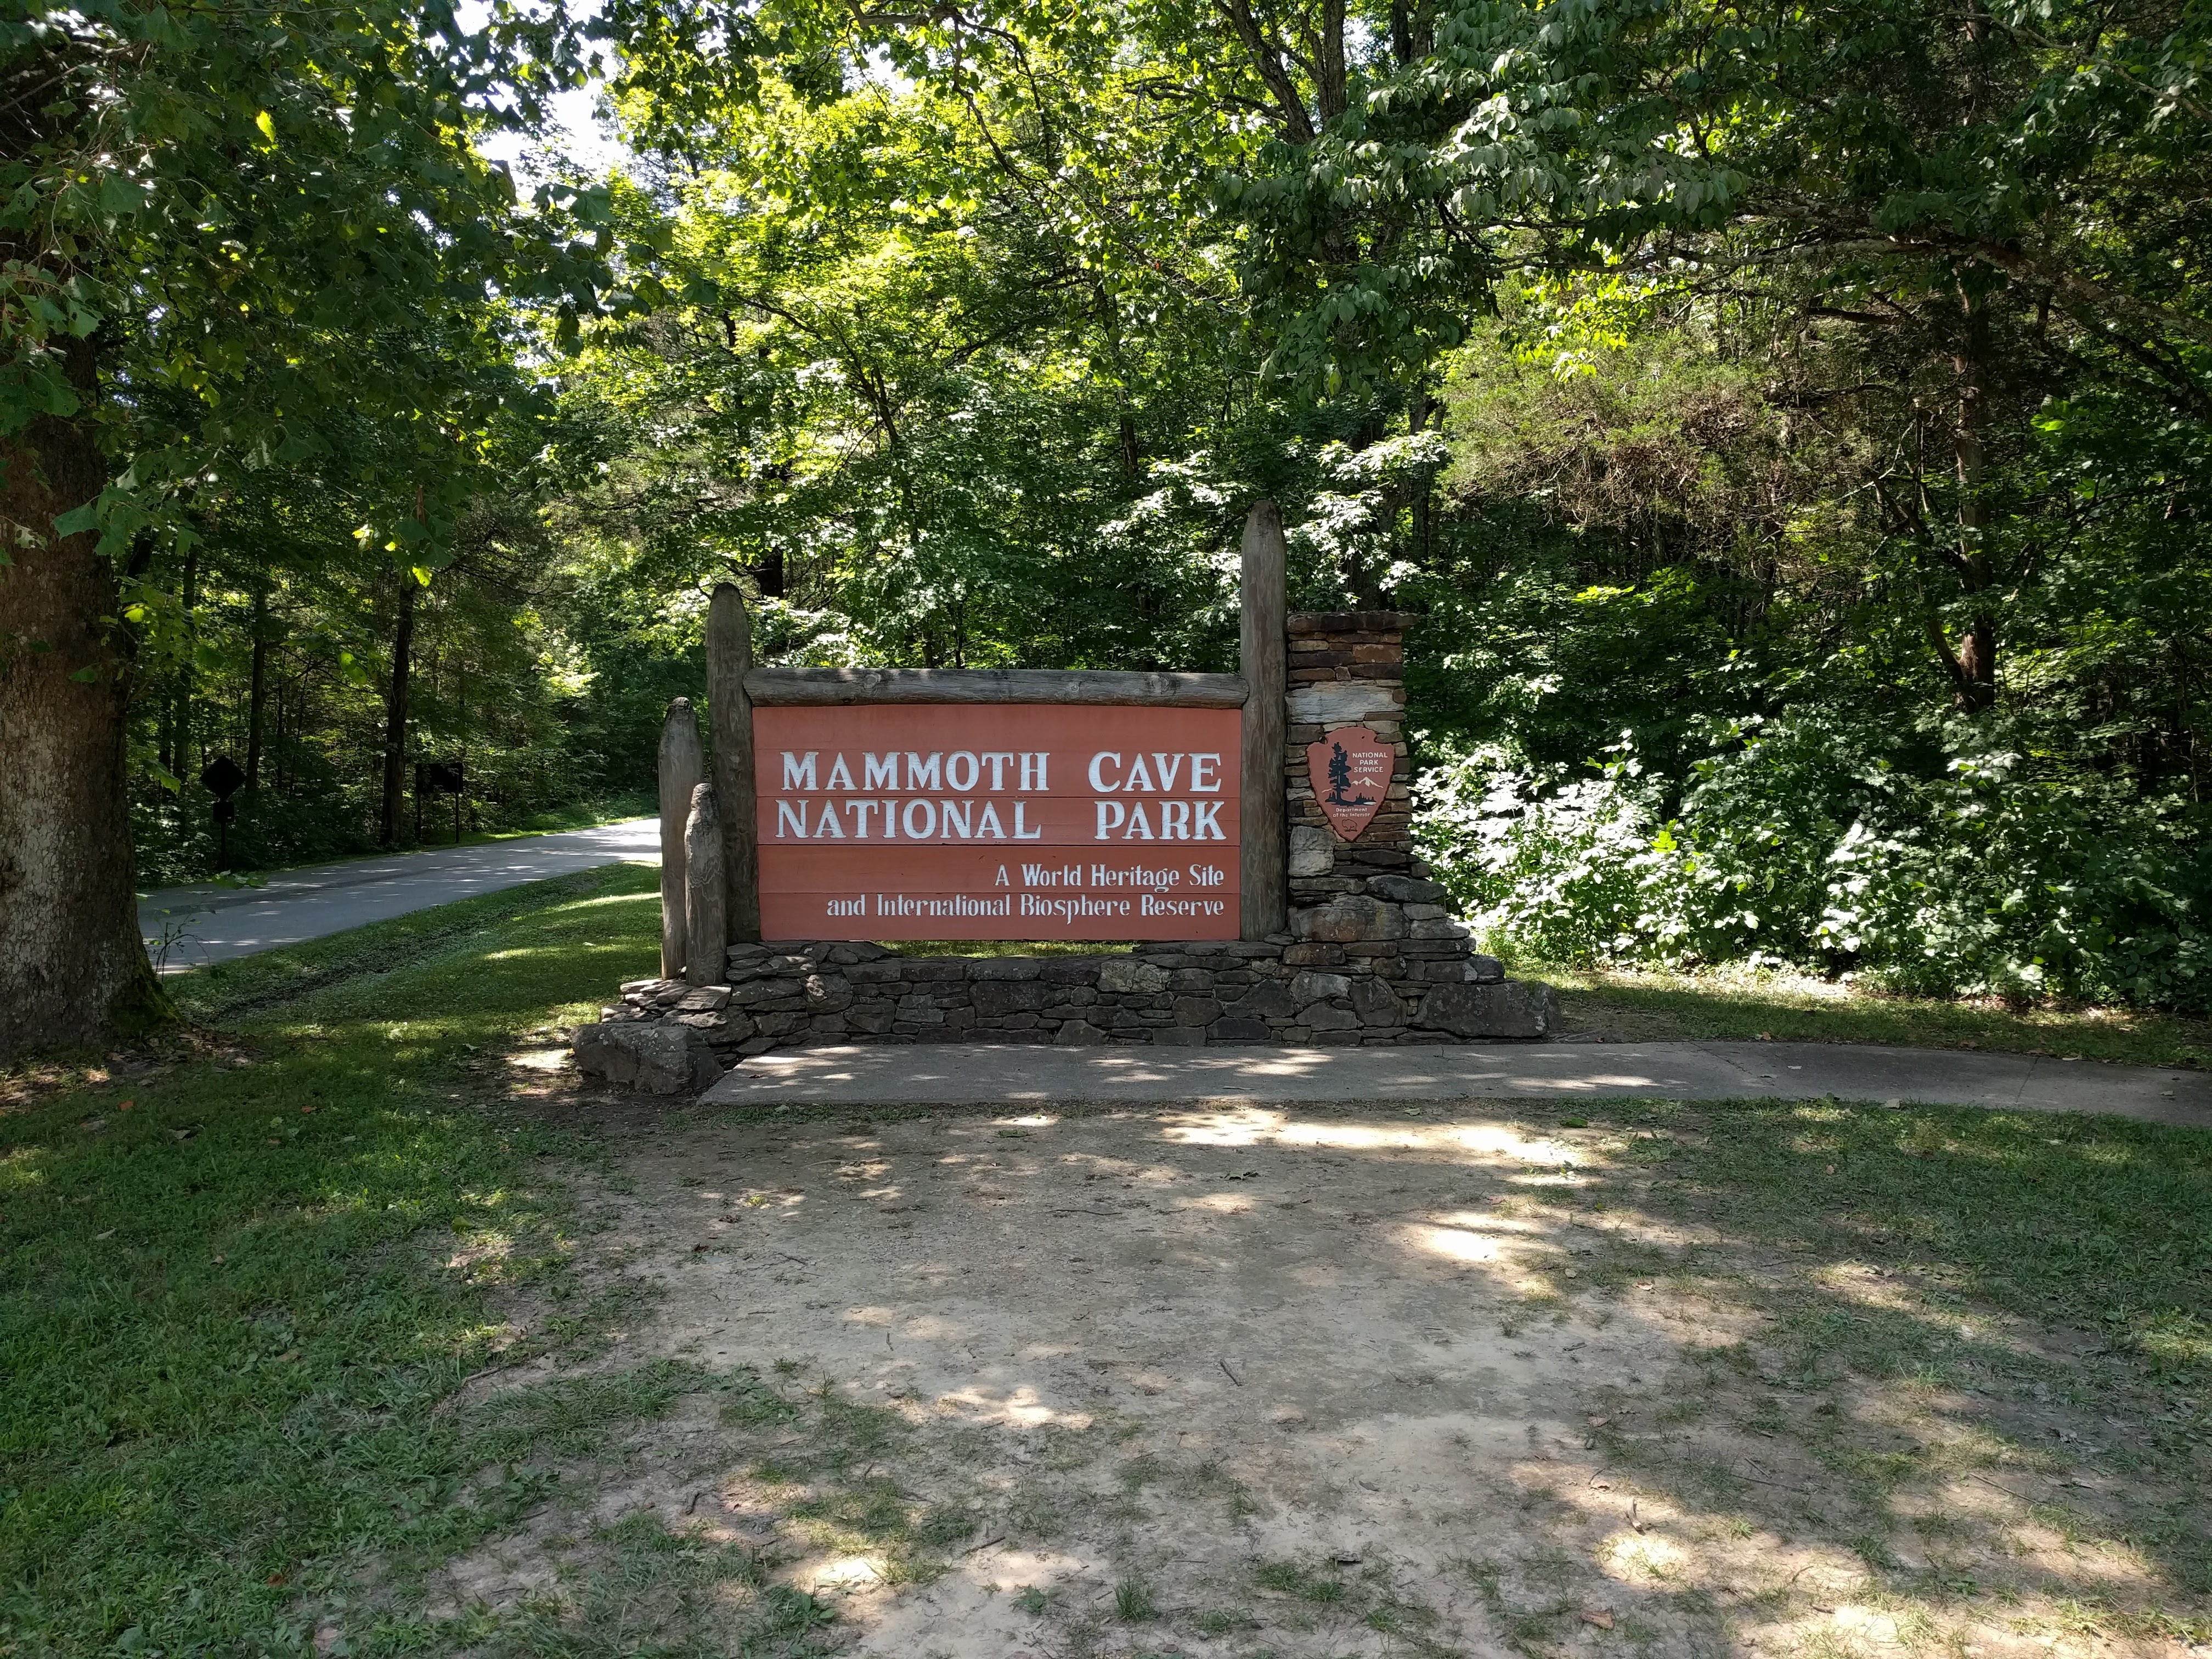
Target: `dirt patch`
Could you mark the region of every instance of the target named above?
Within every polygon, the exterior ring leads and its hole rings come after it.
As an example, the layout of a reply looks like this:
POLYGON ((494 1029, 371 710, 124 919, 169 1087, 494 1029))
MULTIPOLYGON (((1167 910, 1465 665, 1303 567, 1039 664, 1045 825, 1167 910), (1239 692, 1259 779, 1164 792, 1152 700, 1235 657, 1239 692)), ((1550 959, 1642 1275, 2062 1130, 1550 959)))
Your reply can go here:
POLYGON ((618 1480, 450 1566, 436 1611, 605 1634, 611 1607, 677 1650, 900 1655, 1639 1653, 1943 1651, 1970 1659, 2089 1650, 2176 1659, 2212 1633, 2171 1522, 2197 1499, 2202 1438, 2156 1449, 2142 1403, 2071 1395, 2083 1339, 1954 1309, 1922 1279, 1867 1263, 1758 1250, 1707 1222, 1665 1218, 1633 1139, 1469 1108, 1121 1110, 1091 1115, 698 1122, 634 1137, 588 1207, 603 1218, 592 1251, 659 1291, 605 1364, 690 1366, 684 1400, 632 1434, 618 1480), (1985 1382, 1855 1363, 1864 1344, 1802 1340, 1806 1319, 1850 1322, 1972 1346, 1985 1382))

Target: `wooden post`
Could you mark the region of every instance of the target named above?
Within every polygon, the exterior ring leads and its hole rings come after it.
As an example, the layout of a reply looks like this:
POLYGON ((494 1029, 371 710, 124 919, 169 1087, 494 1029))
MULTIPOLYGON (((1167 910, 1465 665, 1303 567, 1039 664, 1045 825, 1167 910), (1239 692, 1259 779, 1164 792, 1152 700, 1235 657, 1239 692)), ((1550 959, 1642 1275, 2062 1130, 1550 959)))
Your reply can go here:
POLYGON ((661 972, 664 978, 679 977, 685 969, 687 899, 685 832, 694 789, 702 781, 702 754, 696 720, 690 699, 678 697, 670 704, 659 749, 659 794, 661 866, 662 933, 661 972))
POLYGON ((686 864, 686 978, 696 986, 726 983, 726 895, 724 866, 723 833, 714 785, 703 781, 694 787, 684 837, 686 864))
POLYGON ((1242 675, 1248 687, 1242 722, 1242 839, 1241 929, 1243 939, 1255 941, 1287 929, 1284 768, 1286 677, 1286 551, 1280 514, 1273 501, 1263 500, 1251 508, 1243 536, 1240 599, 1242 675))
POLYGON ((718 584, 711 599, 706 635, 708 684, 713 734, 712 777, 720 812, 727 943, 750 941, 759 939, 757 821, 751 704, 744 679, 753 665, 749 620, 740 590, 732 583, 718 584))

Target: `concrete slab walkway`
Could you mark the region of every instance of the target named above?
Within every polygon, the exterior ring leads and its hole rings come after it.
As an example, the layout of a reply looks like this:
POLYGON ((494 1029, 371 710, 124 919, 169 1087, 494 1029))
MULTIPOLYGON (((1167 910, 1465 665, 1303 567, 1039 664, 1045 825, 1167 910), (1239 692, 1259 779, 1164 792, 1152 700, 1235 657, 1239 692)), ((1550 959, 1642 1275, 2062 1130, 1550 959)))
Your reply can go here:
POLYGON ((794 1103, 870 1105, 946 1103, 1034 1106, 1060 1101, 1155 1103, 1231 1098, 1261 1103, 1392 1100, 1821 1097, 2107 1115, 2212 1128, 2212 1073, 1993 1053, 1785 1042, 1703 1042, 1607 1044, 1571 1042, 1381 1049, 1156 1048, 930 1044, 803 1048, 758 1056, 739 1064, 702 1097, 708 1103, 756 1107, 794 1103))
POLYGON ((150 954, 164 974, 295 944, 415 911, 538 880, 623 861, 659 862, 658 820, 642 817, 581 830, 343 861, 272 874, 260 889, 232 888, 204 884, 149 891, 138 901, 141 927, 150 954))

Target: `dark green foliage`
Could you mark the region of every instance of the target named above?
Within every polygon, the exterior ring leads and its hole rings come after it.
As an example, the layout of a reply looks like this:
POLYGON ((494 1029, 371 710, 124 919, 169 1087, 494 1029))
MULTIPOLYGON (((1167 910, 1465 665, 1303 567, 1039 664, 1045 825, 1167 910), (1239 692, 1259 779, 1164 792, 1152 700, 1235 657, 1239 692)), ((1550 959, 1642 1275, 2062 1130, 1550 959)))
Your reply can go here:
MULTIPOLYGON (((1820 441, 1817 469, 1772 447, 1777 398, 1753 394, 1715 353, 1697 361, 1711 323, 1686 301, 1626 349, 1582 335, 1584 365, 1563 378, 1511 356, 1510 331, 1465 380, 1458 487, 1498 535, 1487 569, 1422 579, 1435 617, 1411 672, 1433 745, 1455 759, 1430 777, 1427 827, 1435 859, 1501 945, 1553 958, 1685 964, 1748 959, 1860 972, 1905 989, 2081 997, 2203 1009, 2212 989, 2201 920, 2212 893, 2199 781, 2209 763, 2194 635, 2207 591, 2202 523, 2201 428, 2100 393, 2040 410, 1989 535, 2034 548, 1988 613, 2010 662, 1988 708, 1961 708, 1894 542, 1855 504, 1850 481, 1881 483, 1881 457, 1860 445, 1820 441), (1567 478, 1541 516, 1516 501, 1538 473, 1567 478), (1742 479, 1766 479, 1764 504, 1742 479)), ((1827 352, 1782 360, 1811 389, 1840 368, 1827 352)))

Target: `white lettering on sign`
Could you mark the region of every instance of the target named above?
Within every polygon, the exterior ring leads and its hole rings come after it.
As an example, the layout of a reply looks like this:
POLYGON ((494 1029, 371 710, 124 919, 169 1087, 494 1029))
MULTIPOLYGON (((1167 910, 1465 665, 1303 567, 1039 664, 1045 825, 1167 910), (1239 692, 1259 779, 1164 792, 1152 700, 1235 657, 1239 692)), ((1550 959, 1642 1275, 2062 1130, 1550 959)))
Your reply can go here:
POLYGON ((775 801, 775 840, 872 839, 960 842, 989 840, 1037 841, 1042 837, 1042 826, 1030 817, 1031 803, 1018 799, 1012 803, 1012 827, 996 803, 987 799, 915 797, 904 801, 854 799, 841 803, 831 799, 783 799, 775 801))
POLYGON ((1226 840, 1226 835, 1218 819, 1223 803, 1169 800, 1152 803, 1158 814, 1157 830, 1144 801, 1126 805, 1117 800, 1097 800, 1093 803, 1096 814, 1095 840, 1226 840))
POLYGON ((763 707, 754 711, 763 925, 777 938, 1226 939, 1237 934, 1238 715, 1227 710, 1078 705, 763 707))
POLYGON ((1148 916, 1197 918, 1219 916, 1225 914, 1225 901, 1218 899, 1182 898, 1148 893, 1141 897, 1139 915, 1148 916))
POLYGON ((1125 899, 1095 899, 1086 896, 1073 898, 1048 897, 1025 892, 1021 895, 1021 915, 1025 917, 1056 920, 1065 923, 1081 920, 1127 916, 1131 912, 1131 902, 1125 899))
POLYGON ((1189 769, 1188 791, 1194 793, 1220 793, 1221 754, 1217 753, 1181 753, 1154 751, 1138 755, 1127 763, 1121 752, 1101 750, 1092 755, 1086 775, 1091 789, 1097 794, 1138 793, 1164 794, 1175 793, 1177 779, 1188 762, 1189 769), (1106 775, 1109 769, 1117 775, 1111 781, 1106 775))
POLYGON ((876 915, 883 918, 953 918, 1006 916, 1012 914, 1012 894, 994 897, 959 895, 948 897, 913 897, 905 894, 878 894, 876 915))

